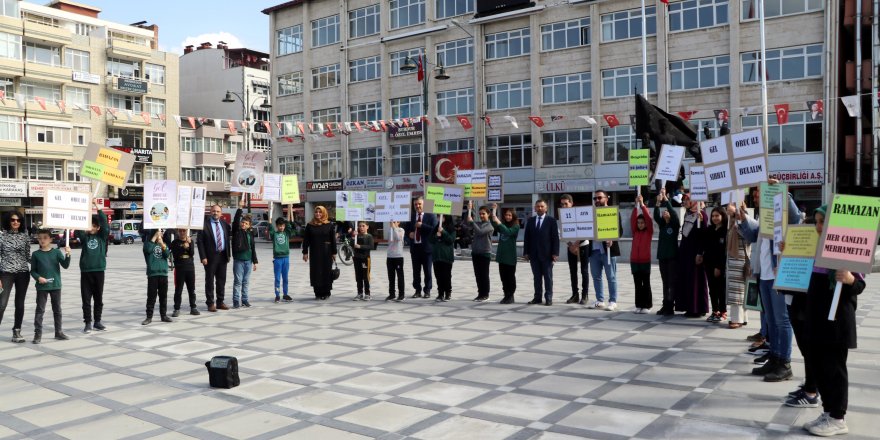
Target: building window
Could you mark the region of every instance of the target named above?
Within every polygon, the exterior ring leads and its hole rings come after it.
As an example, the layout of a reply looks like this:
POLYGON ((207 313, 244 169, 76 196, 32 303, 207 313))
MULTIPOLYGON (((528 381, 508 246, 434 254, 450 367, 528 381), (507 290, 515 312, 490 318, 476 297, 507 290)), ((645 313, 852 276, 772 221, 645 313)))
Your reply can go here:
POLYGON ((303 84, 302 71, 283 74, 278 76, 278 84, 277 88, 278 92, 278 96, 284 96, 301 93, 303 92, 303 84))
POLYGON ((528 28, 521 29, 491 34, 485 36, 486 46, 486 59, 500 59, 530 54, 530 33, 528 28))
POLYGON ((378 4, 373 5, 349 11, 349 38, 357 38, 380 33, 380 8, 378 4))
POLYGON ((202 142, 202 138, 188 137, 181 137, 180 146, 181 152, 195 153, 199 153, 203 151, 202 142))
POLYGON ((609 127, 603 127, 603 142, 604 146, 603 153, 603 162, 628 162, 628 152, 630 149, 649 148, 649 146, 641 147, 641 141, 637 140, 634 131, 630 125, 619 125, 613 128, 609 127))
POLYGON ((337 86, 340 82, 340 67, 338 63, 331 65, 323 66, 312 69, 312 89, 319 89, 337 86))
POLYGON ((32 142, 52 144, 70 144, 71 129, 69 128, 54 127, 28 124, 28 140, 32 142))
POLYGON ((304 180, 304 161, 302 155, 295 155, 291 156, 282 156, 278 158, 279 166, 279 170, 281 174, 290 175, 297 175, 300 181, 304 180))
POLYGON ((690 90, 725 86, 729 86, 729 55, 722 56, 675 62, 670 63, 671 90, 690 90))
POLYGON ((90 89, 70 86, 66 87, 66 100, 68 105, 74 106, 79 105, 83 109, 87 110, 90 103, 90 89))
POLYGON ((474 110, 474 91, 472 87, 465 89, 461 89, 445 91, 437 93, 437 103, 438 107, 437 111, 438 115, 444 116, 448 116, 468 114, 472 114, 474 110))
POLYGON ((134 112, 142 112, 142 102, 140 96, 130 96, 126 95, 108 94, 107 105, 109 107, 120 110, 130 110, 134 112))
POLYGON ((569 75, 564 75, 542 78, 542 104, 554 104, 572 102, 578 102, 591 99, 591 72, 585 72, 569 75))
POLYGON ((0 57, 5 58, 19 60, 21 59, 21 52, 22 44, 20 35, 16 35, 3 32, 0 32, 0 57))
POLYGON ((69 49, 65 49, 65 67, 69 68, 72 70, 82 72, 90 72, 90 53, 86 51, 76 50, 67 48, 69 49))
POLYGON ((408 50, 393 52, 389 55, 391 63, 391 76, 396 76, 416 73, 416 70, 410 71, 401 71, 401 66, 403 66, 407 57, 410 57, 415 63, 424 51, 424 48, 414 48, 408 50))
MULTIPOLYGON (((794 14, 818 11, 823 9, 823 0, 763 0, 765 18, 794 14)), ((759 19, 758 0, 741 0, 742 4, 742 20, 759 19)))
POLYGON ((91 140, 91 127, 72 127, 72 134, 73 138, 72 140, 74 145, 80 146, 84 146, 88 145, 91 140))
POLYGON ((355 178, 375 177, 383 175, 383 156, 381 147, 375 147, 371 148, 365 148, 350 150, 351 173, 350 177, 355 178))
POLYGON ((532 140, 530 134, 513 134, 511 135, 493 136, 487 137, 486 144, 487 166, 492 169, 499 168, 511 168, 532 167, 532 140))
POLYGON ((80 175, 81 163, 80 161, 74 161, 68 160, 66 164, 67 177, 66 180, 74 182, 83 181, 88 181, 88 179, 84 178, 80 175))
POLYGON ((153 64, 149 63, 145 63, 144 67, 146 78, 150 83, 162 85, 165 84, 165 66, 161 65, 153 64))
POLYGON ((148 98, 144 98, 144 111, 151 115, 159 115, 166 114, 166 101, 163 99, 147 97, 148 98))
POLYGON ((203 138, 204 153, 216 153, 220 154, 224 153, 224 149, 223 140, 219 138, 203 138))
POLYGON ((277 119, 280 124, 281 122, 281 128, 278 136, 291 136, 297 134, 297 131, 294 125, 298 122, 304 122, 304 114, 301 112, 298 113, 285 115, 279 115, 277 119))
POLYGON ((201 170, 194 168, 181 168, 180 175, 182 181, 197 182, 202 182, 201 175, 201 170))
POLYGON ((36 97, 42 98, 49 102, 54 102, 62 99, 61 86, 56 84, 56 85, 40 83, 33 83, 21 80, 19 84, 19 90, 25 97, 27 101, 31 101, 36 97))
POLYGON ((93 31, 95 30, 96 26, 83 23, 75 23, 75 34, 83 36, 90 36, 93 31))
POLYGON ((436 45, 436 52, 437 64, 447 67, 473 63, 474 54, 473 39, 468 37, 467 39, 455 40, 436 45))
POLYGON ((144 165, 144 178, 152 180, 166 180, 166 167, 161 166, 144 165))
POLYGON ((225 177, 224 168, 220 167, 203 167, 200 169, 203 182, 225 182, 225 177))
POLYGON ((20 18, 19 0, 2 0, 0 3, 0 15, 11 17, 18 19, 20 18))
POLYGON ((277 30, 276 35, 277 52, 278 56, 288 55, 289 54, 302 52, 303 48, 302 24, 293 26, 277 30))
MULTIPOLYGON (((602 42, 618 41, 642 36, 642 16, 641 9, 632 9, 606 14, 601 16, 602 31, 602 42)), ((653 6, 645 8, 647 35, 656 35, 656 8, 653 6)))
MULTIPOLYGON (((790 80, 812 78, 818 78, 822 76, 822 44, 766 50, 767 61, 766 74, 767 81, 790 80)), ((742 83, 757 83, 761 81, 761 70, 760 51, 741 53, 742 65, 742 83)))
POLYGON ((132 171, 129 174, 127 184, 132 185, 143 185, 143 166, 136 164, 132 167, 132 171))
POLYGON ((391 24, 391 29, 396 29, 420 24, 425 22, 425 0, 390 0, 391 24))
POLYGON ((11 77, 4 77, 0 76, 0 91, 5 93, 6 98, 14 98, 14 79, 11 77))
POLYGON ((466 139, 460 139, 446 140, 437 142, 437 147, 438 153, 443 154, 462 152, 474 151, 474 141, 471 137, 466 139))
POLYGON ((592 164, 592 129, 576 129, 574 130, 568 130, 545 132, 542 133, 543 139, 542 145, 543 157, 543 165, 548 166, 567 165, 592 164))
POLYGON ((55 181, 59 181, 63 180, 64 172, 62 161, 58 160, 28 159, 24 159, 22 165, 22 179, 32 180, 55 181))
POLYGON ((531 106, 531 84, 529 79, 525 81, 487 85, 486 90, 487 110, 497 110, 527 107, 531 106))
POLYGON ((313 180, 323 180, 338 179, 342 178, 342 163, 340 151, 332 151, 334 152, 312 153, 313 173, 313 180))
POLYGON ((394 119, 420 117, 423 111, 422 106, 422 95, 417 95, 415 96, 404 97, 391 99, 391 118, 394 119))
POLYGON ((311 113, 312 124, 313 123, 339 122, 341 119, 340 110, 339 106, 335 108, 333 108, 314 110, 311 113))
POLYGON ((24 42, 25 61, 52 66, 61 66, 61 53, 59 47, 54 47, 31 42, 24 42))
POLYGON ((138 62, 112 58, 108 58, 106 65, 107 67, 107 74, 114 76, 138 79, 140 78, 140 66, 138 62))
POLYGON ((319 47, 337 43, 339 42, 339 16, 337 15, 327 17, 311 21, 312 31, 312 47, 319 47))
POLYGON ((0 140, 15 141, 22 140, 20 135, 22 127, 19 116, 4 115, 0 115, 0 140))
POLYGON ((437 20, 472 13, 474 12, 474 0, 435 0, 435 5, 436 11, 435 16, 437 20))
MULTIPOLYGON (((781 154, 815 152, 821 152, 823 133, 821 120, 812 121, 809 112, 791 112, 787 123, 780 126, 775 113, 768 113, 768 137, 767 146, 769 154, 781 154)), ((743 131, 762 127, 762 119, 760 115, 742 117, 743 131)))
POLYGON ((546 24, 541 26, 541 32, 542 50, 547 51, 564 49, 568 48, 585 46, 590 44, 590 18, 586 17, 569 21, 546 24))
POLYGON ((142 142, 142 132, 139 130, 131 130, 115 128, 110 128, 108 131, 107 138, 118 138, 122 140, 122 144, 124 147, 141 148, 142 142))
POLYGON ((392 174, 397 175, 420 174, 424 172, 424 151, 421 144, 400 144, 391 146, 392 152, 392 174))
POLYGON ((146 148, 151 149, 157 152, 164 152, 166 143, 166 136, 164 132, 146 131, 145 136, 145 140, 146 148))
POLYGON ((374 121, 382 119, 381 102, 371 102, 369 103, 350 105, 350 121, 374 121))
MULTIPOLYGON (((643 89, 643 69, 641 65, 638 66, 617 69, 610 69, 601 71, 602 79, 602 92, 603 98, 616 98, 633 96, 634 93, 644 93, 643 89)), ((656 64, 650 64, 647 71, 648 87, 647 93, 657 93, 657 73, 656 64)))
POLYGON ((17 170, 17 158, 13 157, 0 157, 0 178, 5 179, 18 179, 17 170))
POLYGON ((381 56, 375 56, 353 60, 349 61, 350 77, 350 82, 355 82, 379 79, 381 75, 381 56))
POLYGON ((670 3, 668 7, 669 13, 669 27, 670 31, 683 31, 716 26, 728 23, 728 0, 687 0, 674 3, 670 3))

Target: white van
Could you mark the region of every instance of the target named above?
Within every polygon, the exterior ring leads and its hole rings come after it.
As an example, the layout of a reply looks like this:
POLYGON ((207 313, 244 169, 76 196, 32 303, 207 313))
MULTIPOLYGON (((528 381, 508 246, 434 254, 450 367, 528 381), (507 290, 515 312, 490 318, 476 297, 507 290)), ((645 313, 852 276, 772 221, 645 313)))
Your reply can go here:
POLYGON ((129 244, 133 243, 140 238, 139 231, 142 220, 115 220, 110 223, 110 241, 116 244, 124 243, 129 244))

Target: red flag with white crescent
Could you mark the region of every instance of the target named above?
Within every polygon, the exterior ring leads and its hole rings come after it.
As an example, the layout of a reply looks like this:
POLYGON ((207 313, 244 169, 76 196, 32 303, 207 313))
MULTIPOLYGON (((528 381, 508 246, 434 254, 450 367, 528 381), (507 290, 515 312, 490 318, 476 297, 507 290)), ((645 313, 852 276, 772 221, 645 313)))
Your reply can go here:
POLYGON ((776 104, 774 105, 777 118, 778 124, 781 125, 787 124, 789 117, 789 104, 785 103, 786 104, 776 104))
POLYGON ((460 116, 456 116, 456 117, 458 121, 465 130, 469 130, 473 127, 471 123, 467 117, 462 115, 458 115, 460 116))
POLYGON ((529 116, 530 121, 534 123, 538 128, 543 127, 544 125, 543 119, 539 116, 529 116))
POLYGON ((620 125, 618 118, 613 114, 606 114, 608 115, 603 115, 603 117, 609 126, 609 127, 613 128, 619 125, 620 125))

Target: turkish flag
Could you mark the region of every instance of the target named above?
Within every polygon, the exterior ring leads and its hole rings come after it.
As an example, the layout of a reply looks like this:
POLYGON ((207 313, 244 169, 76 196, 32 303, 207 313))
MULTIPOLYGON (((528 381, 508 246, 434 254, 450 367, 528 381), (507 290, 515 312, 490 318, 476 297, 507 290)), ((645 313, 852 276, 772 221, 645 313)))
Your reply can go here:
POLYGON ((418 70, 417 74, 417 78, 419 82, 423 81, 425 77, 425 72, 423 64, 422 55, 419 55, 417 62, 418 70))
POLYGON ((776 114, 778 123, 778 125, 783 125, 787 123, 789 118, 789 104, 774 104, 776 114))
POLYGON ((466 116, 456 116, 457 119, 461 125, 465 130, 468 130, 472 128, 472 124, 466 116))
POLYGON ((150 124, 151 122, 151 117, 149 113, 147 112, 141 112, 140 115, 144 121, 145 124, 150 124))
POLYGON ((544 122, 540 116, 529 116, 528 118, 539 128, 544 126, 544 122))
POLYGON ((610 114, 606 115, 603 115, 603 117, 609 126, 609 127, 613 128, 619 125, 620 125, 619 121, 616 115, 610 114))
POLYGON ((328 126, 327 130, 324 132, 324 136, 331 138, 335 137, 335 136, 332 131, 328 126))
POLYGON ((362 132, 363 130, 362 126, 361 125, 358 121, 353 122, 354 125, 358 131, 358 132, 362 132))
POLYGON ((187 119, 192 129, 196 129, 196 124, 195 117, 193 117, 189 116, 191 117, 187 117, 187 119))
POLYGON ((697 111, 679 111, 681 112, 677 112, 677 113, 683 120, 688 121, 693 117, 693 115, 697 113, 697 111))
POLYGON ((235 122, 231 120, 227 120, 226 123, 227 123, 227 127, 230 133, 232 134, 236 134, 237 132, 235 125, 235 122))
POLYGON ((37 96, 33 98, 40 106, 44 111, 47 109, 46 104, 46 102, 44 98, 37 96))

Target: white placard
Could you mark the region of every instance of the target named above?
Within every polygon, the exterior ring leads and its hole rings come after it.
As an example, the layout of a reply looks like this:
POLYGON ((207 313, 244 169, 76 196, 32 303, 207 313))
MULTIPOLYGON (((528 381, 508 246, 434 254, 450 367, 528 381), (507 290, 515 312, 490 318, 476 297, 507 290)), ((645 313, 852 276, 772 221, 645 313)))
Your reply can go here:
POLYGON ((181 226, 190 224, 191 215, 193 189, 191 186, 183 185, 179 185, 177 188, 177 201, 176 224, 181 226))
POLYGON ((559 208, 559 222, 561 230, 560 238, 567 239, 592 239, 594 234, 594 210, 592 206, 581 206, 583 207, 559 208))
POLYGON ((90 194, 87 192, 76 192, 47 189, 44 199, 43 228, 55 228, 87 230, 91 227, 90 194))
POLYGON ((278 174, 266 173, 263 177, 263 193, 261 198, 266 201, 281 202, 281 197, 282 175, 278 174))
POLYGON ((592 223, 594 220, 594 212, 592 206, 582 206, 580 207, 575 207, 576 217, 576 221, 580 223, 585 223, 583 222, 592 223))
POLYGON ((172 180, 157 180, 147 179, 144 184, 144 229, 167 229, 176 227, 177 189, 177 182, 172 180))
POLYGON ((734 159, 738 159, 752 156, 763 155, 765 152, 760 128, 755 130, 748 131, 732 134, 730 135, 731 143, 731 147, 734 159))
POLYGON ((265 165, 265 153, 257 151, 238 151, 236 160, 231 187, 231 191, 255 194, 259 193, 262 186, 263 172, 265 165))
POLYGON ((779 246, 784 240, 785 214, 784 200, 787 195, 786 193, 775 194, 773 199, 774 225, 773 237, 774 243, 774 247, 773 251, 774 255, 780 255, 782 252, 779 246))
POLYGON ((714 193, 729 189, 733 186, 733 181, 730 169, 730 164, 727 162, 723 162, 716 165, 709 165, 705 166, 705 171, 704 175, 707 188, 710 193, 714 193))
POLYGON ((734 190, 725 191, 721 193, 721 204, 726 205, 734 202, 737 206, 745 200, 743 188, 734 190))
POLYGON ((734 168, 736 175, 736 182, 739 187, 748 186, 754 186, 767 181, 768 179, 767 161, 765 156, 761 156, 745 159, 735 161, 734 168))
POLYGON ((703 164, 714 164, 720 162, 724 162, 729 161, 727 143, 727 137, 722 136, 706 140, 700 143, 700 146, 702 154, 703 164))
POLYGON ((669 181, 678 181, 680 166, 684 156, 685 148, 681 146, 663 144, 658 158, 654 176, 654 180, 669 181))
POLYGON ((708 201, 709 190, 708 189, 705 174, 705 166, 694 164, 689 167, 689 179, 691 200, 698 201, 708 201))
POLYGON ((189 223, 190 229, 203 229, 205 217, 206 199, 207 191, 205 186, 194 186, 193 188, 191 210, 191 217, 189 223))
POLYGON ((396 221, 405 222, 410 220, 411 192, 378 192, 376 197, 374 221, 379 222, 387 222, 396 221))

